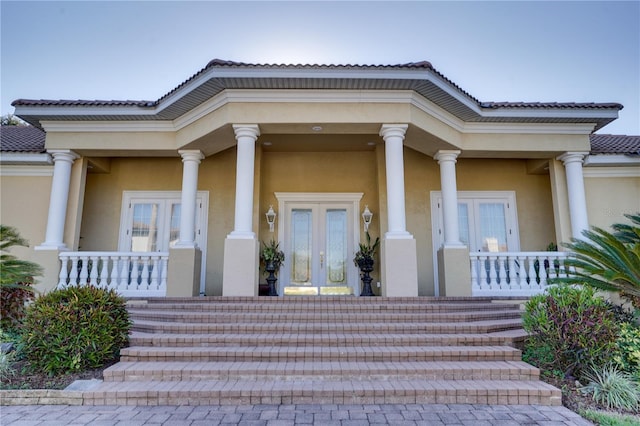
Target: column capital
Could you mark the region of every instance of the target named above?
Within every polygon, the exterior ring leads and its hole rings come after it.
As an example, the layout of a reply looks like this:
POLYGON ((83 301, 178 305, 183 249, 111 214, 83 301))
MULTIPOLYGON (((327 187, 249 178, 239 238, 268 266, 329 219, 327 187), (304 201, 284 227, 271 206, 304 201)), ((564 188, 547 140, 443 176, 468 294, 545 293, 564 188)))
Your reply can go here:
POLYGON ((408 128, 408 124, 383 124, 379 133, 380 137, 381 135, 385 141, 390 137, 399 137, 403 139, 408 128))
POLYGON ((433 158, 438 161, 439 165, 443 162, 454 162, 454 164, 457 160, 457 157, 461 154, 461 150, 441 150, 437 151, 433 158))
POLYGON ((236 139, 243 137, 250 137, 255 141, 260 136, 260 132, 258 124, 235 124, 231 126, 233 127, 235 133, 236 139))
POLYGON ((199 164, 201 160, 205 158, 204 154, 199 150, 179 150, 178 152, 181 156, 183 162, 188 161, 194 161, 198 163, 199 164))
POLYGON ((78 154, 70 150, 62 149, 52 149, 46 151, 53 157, 54 163, 58 161, 73 163, 77 159, 81 157, 78 154))
POLYGON ((590 153, 586 152, 567 152, 557 157, 557 159, 561 161, 565 164, 577 162, 583 163, 584 159, 584 157, 588 155, 590 153))

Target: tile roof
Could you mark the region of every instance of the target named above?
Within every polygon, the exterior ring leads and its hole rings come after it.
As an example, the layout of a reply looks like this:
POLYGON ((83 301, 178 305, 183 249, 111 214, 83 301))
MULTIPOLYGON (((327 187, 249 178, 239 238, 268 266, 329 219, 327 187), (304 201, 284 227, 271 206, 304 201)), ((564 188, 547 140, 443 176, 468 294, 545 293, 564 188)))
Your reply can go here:
POLYGON ((322 64, 256 64, 218 59, 213 59, 201 70, 155 101, 141 100, 46 100, 18 99, 12 102, 12 106, 123 106, 154 107, 199 76, 212 68, 229 68, 244 69, 251 68, 274 69, 338 70, 382 70, 405 69, 422 69, 432 71, 461 93, 471 99, 482 108, 489 109, 515 108, 532 109, 547 109, 551 108, 570 109, 609 109, 613 108, 622 109, 622 105, 618 103, 581 103, 569 102, 565 103, 551 102, 481 102, 436 70, 429 61, 424 61, 390 65, 322 64))
POLYGON ((590 134, 591 148, 591 154, 623 154, 640 155, 640 136, 615 135, 607 134, 590 134))
POLYGON ((33 126, 0 126, 0 150, 3 152, 40 153, 45 152, 45 132, 33 126))

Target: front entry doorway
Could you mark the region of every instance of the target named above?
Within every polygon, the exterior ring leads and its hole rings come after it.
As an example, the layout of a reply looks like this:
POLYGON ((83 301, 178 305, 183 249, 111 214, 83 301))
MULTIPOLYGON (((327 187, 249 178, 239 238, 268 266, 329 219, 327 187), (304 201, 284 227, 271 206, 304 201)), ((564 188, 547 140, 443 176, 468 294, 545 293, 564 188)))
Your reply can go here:
POLYGON ((358 295, 358 272, 352 261, 359 238, 358 216, 361 193, 333 193, 329 194, 305 193, 275 193, 279 203, 280 218, 278 227, 282 247, 285 254, 285 261, 280 273, 280 295, 358 295))

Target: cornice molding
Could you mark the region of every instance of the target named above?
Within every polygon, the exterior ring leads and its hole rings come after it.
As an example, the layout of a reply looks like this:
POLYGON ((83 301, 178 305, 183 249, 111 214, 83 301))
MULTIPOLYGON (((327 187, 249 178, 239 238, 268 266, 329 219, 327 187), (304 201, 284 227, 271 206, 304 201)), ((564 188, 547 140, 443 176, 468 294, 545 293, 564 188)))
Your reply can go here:
POLYGON ((624 166, 620 167, 583 167, 583 176, 586 178, 609 178, 632 177, 640 177, 640 166, 624 166))
POLYGON ((46 133, 63 132, 76 132, 81 133, 98 132, 167 132, 176 130, 174 124, 170 121, 85 121, 79 122, 41 121, 42 125, 46 133))
POLYGON ((49 164, 37 165, 5 165, 3 164, 0 168, 0 176, 21 176, 25 177, 29 176, 38 177, 49 177, 53 176, 54 166, 49 164))

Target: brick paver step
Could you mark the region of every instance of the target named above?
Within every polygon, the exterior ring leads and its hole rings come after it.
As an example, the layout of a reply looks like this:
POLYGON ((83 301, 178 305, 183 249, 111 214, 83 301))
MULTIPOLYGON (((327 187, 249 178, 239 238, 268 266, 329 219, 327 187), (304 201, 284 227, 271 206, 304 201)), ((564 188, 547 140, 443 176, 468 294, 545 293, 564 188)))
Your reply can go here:
POLYGON ((287 332, 243 333, 242 334, 230 333, 171 334, 149 333, 135 331, 131 333, 129 340, 131 346, 175 347, 196 346, 238 346, 242 345, 261 346, 296 346, 300 347, 329 346, 445 346, 467 345, 469 346, 496 345, 513 346, 513 342, 526 335, 522 329, 511 334, 501 334, 508 332, 469 334, 438 334, 364 333, 340 333, 302 334, 287 332))
POLYGON ((247 303, 215 303, 211 302, 205 303, 198 302, 182 303, 178 302, 170 303, 157 302, 151 303, 129 302, 130 310, 136 311, 155 310, 172 311, 176 310, 199 311, 232 312, 278 312, 314 312, 349 313, 360 312, 364 313, 397 312, 409 312, 426 313, 433 312, 482 311, 487 310, 494 311, 520 309, 518 304, 497 303, 447 302, 394 303, 390 301, 374 303, 361 303, 362 298, 355 302, 333 304, 307 300, 303 301, 291 300, 286 303, 261 303, 266 299, 261 298, 260 300, 247 303))
POLYGON ((330 380, 359 379, 413 379, 436 380, 539 380, 539 369, 521 361, 490 361, 480 362, 430 361, 408 362, 357 362, 337 361, 315 362, 284 361, 279 363, 265 362, 122 362, 108 368, 104 373, 104 381, 181 381, 236 379, 258 379, 277 378, 289 380, 299 380, 311 378, 330 380))
POLYGON ((326 361, 337 360, 357 362, 376 361, 380 362, 385 361, 395 362, 400 361, 473 361, 510 360, 515 361, 521 359, 521 352, 514 348, 506 346, 437 346, 425 347, 415 346, 377 347, 373 346, 347 347, 277 347, 242 346, 238 347, 130 347, 120 350, 120 360, 125 362, 138 361, 271 361, 271 362, 296 360, 301 361, 326 361))
POLYGON ((247 322, 223 323, 173 323, 134 319, 132 330, 153 333, 253 333, 285 332, 305 334, 328 333, 403 333, 412 334, 423 333, 427 334, 442 333, 485 333, 503 331, 513 329, 520 329, 522 325, 521 318, 515 319, 495 319, 469 322, 451 323, 390 323, 370 322, 366 323, 357 321, 352 323, 318 322, 260 323, 247 322))
POLYGON ((104 382, 98 387, 83 394, 85 405, 234 405, 277 404, 385 404, 393 403, 408 404, 512 404, 524 405, 528 404, 561 405, 561 394, 559 390, 541 381, 525 380, 422 380, 418 379, 338 380, 309 379, 305 380, 238 380, 186 381, 104 382))
POLYGON ((133 309, 129 311, 132 319, 150 320, 162 322, 213 323, 229 323, 244 322, 257 323, 264 322, 273 324, 278 323, 320 322, 351 323, 358 321, 365 323, 372 322, 405 322, 436 323, 447 322, 452 323, 478 321, 494 319, 517 319, 521 317, 520 309, 472 312, 439 312, 433 313, 397 312, 368 312, 342 313, 338 315, 334 312, 222 312, 179 310, 168 311, 156 310, 137 310, 133 309))

